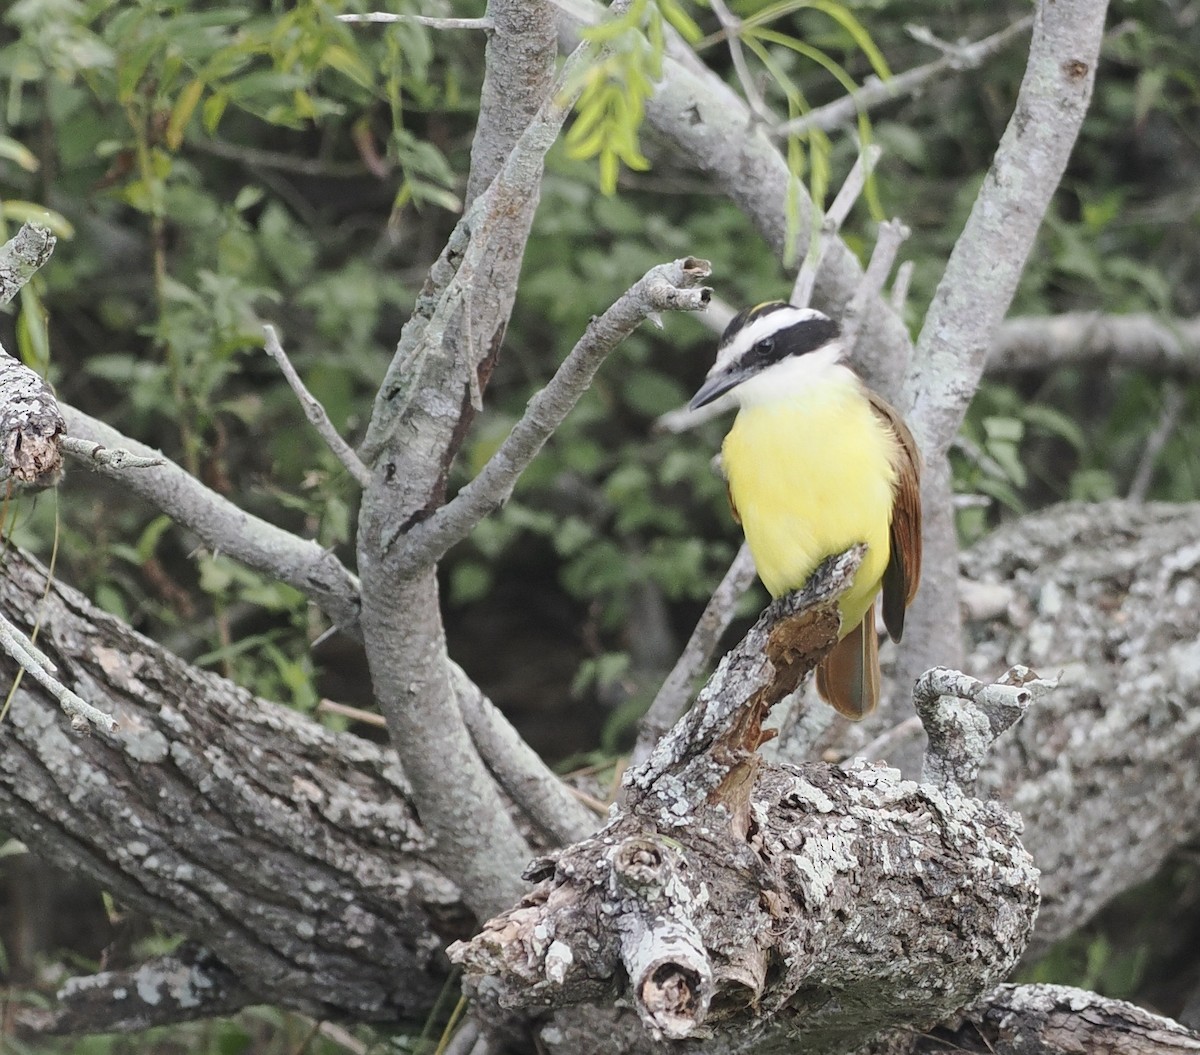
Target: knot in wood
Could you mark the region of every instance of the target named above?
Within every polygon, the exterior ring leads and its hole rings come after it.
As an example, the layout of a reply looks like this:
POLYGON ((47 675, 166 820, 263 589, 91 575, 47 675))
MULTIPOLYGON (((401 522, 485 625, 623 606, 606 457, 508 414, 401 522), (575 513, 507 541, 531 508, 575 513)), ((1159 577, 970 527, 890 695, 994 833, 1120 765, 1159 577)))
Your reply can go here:
POLYGON ((670 880, 674 872, 672 864, 666 856, 665 849, 648 838, 641 836, 634 836, 624 840, 612 851, 611 860, 614 878, 618 886, 643 898, 661 892, 670 880))

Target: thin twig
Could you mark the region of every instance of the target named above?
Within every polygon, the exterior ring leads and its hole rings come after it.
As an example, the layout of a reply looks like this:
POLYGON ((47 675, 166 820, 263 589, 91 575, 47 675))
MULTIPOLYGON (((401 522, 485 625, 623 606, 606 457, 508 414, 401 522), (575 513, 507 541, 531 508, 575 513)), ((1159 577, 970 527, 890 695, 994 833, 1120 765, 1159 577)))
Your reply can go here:
POLYGON ((272 325, 264 325, 266 351, 275 361, 298 399, 308 419, 337 458, 363 489, 371 483, 371 472, 354 451, 337 432, 320 402, 309 392, 288 358, 272 325))
POLYGON ((371 12, 360 14, 342 14, 337 16, 337 20, 348 23, 398 23, 405 22, 437 29, 456 29, 489 30, 494 28, 494 21, 489 17, 471 18, 460 18, 427 16, 412 14, 397 14, 385 12, 371 12))
POLYGON ((816 243, 811 245, 797 274, 791 297, 791 303, 799 308, 810 304, 818 273, 830 246, 862 191, 882 152, 882 148, 873 143, 862 151, 821 222, 816 243))
MULTIPOLYGON (((912 232, 898 218, 879 224, 876 242, 862 281, 847 306, 842 319, 842 336, 848 350, 854 354, 868 304, 881 295, 901 245, 912 232)), ((893 376, 899 377, 907 363, 894 364, 893 376)), ((875 366, 871 372, 874 377, 884 375, 884 371, 875 366)), ((866 357, 854 355, 857 363, 866 357)))
POLYGON ((1178 381, 1169 378, 1163 382, 1161 414, 1158 423, 1147 438, 1141 457, 1128 491, 1127 500, 1140 503, 1144 502, 1152 482, 1156 466, 1163 449, 1178 425, 1187 402, 1186 391, 1178 381))
POLYGON ((470 1055, 481 1035, 481 1028, 478 1020, 474 1017, 466 1019, 445 1045, 440 1055, 470 1055))
POLYGON ((607 355, 643 321, 661 310, 701 311, 705 308, 712 291, 699 283, 712 272, 708 262, 689 257, 653 268, 602 315, 594 319, 546 386, 530 400, 525 414, 477 476, 459 491, 455 498, 405 535, 403 561, 409 568, 433 564, 480 521, 507 500, 522 473, 584 393, 607 355))
POLYGON ((745 57, 740 38, 743 21, 733 14, 722 0, 710 0, 710 7, 725 31, 730 55, 745 97, 752 113, 761 120, 770 123, 774 117, 755 83, 745 57))
POLYGON ((63 685, 52 676, 57 669, 53 662, 20 630, 6 618, 0 614, 0 647, 36 681, 57 700, 62 708, 70 717, 73 728, 80 731, 89 723, 106 732, 112 733, 117 726, 114 718, 89 704, 75 693, 63 685))
POLYGON ((59 441, 63 451, 81 461, 88 460, 115 470, 149 468, 166 464, 166 458, 157 455, 143 456, 121 448, 108 448, 96 442, 69 436, 62 436, 59 441))
POLYGON ((338 715, 373 727, 386 728, 386 719, 380 714, 327 699, 322 698, 318 703, 315 709, 318 713, 325 713, 338 715))
POLYGON ((690 638, 675 665, 664 681, 649 708, 639 723, 637 740, 632 756, 632 764, 637 766, 647 758, 662 735, 670 729, 690 703, 692 683, 702 669, 710 660, 721 638, 731 622, 739 600, 753 582, 755 575, 755 565, 747 547, 744 543, 705 608, 690 638))
POLYGON ((772 128, 771 135, 780 138, 808 133, 814 129, 829 131, 853 120, 861 113, 883 103, 914 94, 928 82, 946 72, 976 68, 1031 26, 1033 16, 1025 16, 1003 30, 972 44, 948 47, 941 57, 925 65, 903 72, 884 81, 871 76, 858 91, 772 128))

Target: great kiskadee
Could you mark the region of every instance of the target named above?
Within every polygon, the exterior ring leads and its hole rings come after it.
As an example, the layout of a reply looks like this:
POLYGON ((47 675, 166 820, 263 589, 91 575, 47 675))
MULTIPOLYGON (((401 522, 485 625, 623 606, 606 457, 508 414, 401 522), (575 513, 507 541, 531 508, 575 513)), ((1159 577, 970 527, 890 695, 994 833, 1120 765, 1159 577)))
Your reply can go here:
POLYGON ((894 641, 901 637, 906 609, 917 591, 921 561, 920 457, 912 435, 895 410, 867 388, 845 362, 846 351, 838 324, 820 312, 776 300, 740 311, 725 330, 712 371, 689 405, 695 410, 729 392, 740 408, 721 450, 733 515, 741 523, 760 578, 774 598, 801 587, 824 559, 864 542, 868 550, 850 586, 839 599, 841 626, 839 642, 816 669, 818 692, 841 713, 856 721, 872 711, 878 702, 880 678, 874 600, 881 592, 884 623, 894 641))

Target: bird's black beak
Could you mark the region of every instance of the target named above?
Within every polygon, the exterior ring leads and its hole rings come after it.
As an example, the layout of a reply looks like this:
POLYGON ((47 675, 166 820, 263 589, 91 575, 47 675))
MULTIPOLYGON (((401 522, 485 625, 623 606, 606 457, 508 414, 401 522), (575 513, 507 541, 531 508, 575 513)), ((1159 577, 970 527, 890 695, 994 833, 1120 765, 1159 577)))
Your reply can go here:
POLYGON ((712 402, 738 385, 745 378, 741 371, 734 370, 725 372, 715 375, 709 376, 688 404, 689 410, 695 410, 712 402))

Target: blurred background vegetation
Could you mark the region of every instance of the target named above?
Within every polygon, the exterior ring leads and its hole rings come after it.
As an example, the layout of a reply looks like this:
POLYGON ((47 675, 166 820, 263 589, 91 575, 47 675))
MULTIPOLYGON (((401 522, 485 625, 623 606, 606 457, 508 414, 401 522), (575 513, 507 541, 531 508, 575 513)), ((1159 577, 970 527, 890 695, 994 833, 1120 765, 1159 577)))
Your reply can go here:
MULTIPOLYGON (((0 235, 45 212, 61 240, 53 258, 0 323, 0 342, 51 379, 61 398, 168 454, 239 505, 354 558, 355 486, 313 433, 262 346, 262 323, 273 322, 305 380, 349 440, 361 438, 373 395, 423 278, 458 216, 482 74, 483 35, 403 24, 349 28, 335 16, 372 5, 334 0, 15 0, 0 17, 0 235)), ((544 755, 566 766, 610 761, 619 750, 732 554, 738 537, 710 463, 722 426, 683 438, 655 432, 655 418, 685 402, 708 367, 715 338, 695 318, 669 317, 662 332, 644 328, 622 346, 504 509, 451 554, 442 567, 452 652, 544 755)), ((1200 5, 1193 0, 1114 0, 1093 108, 1012 310, 1019 315, 1082 310, 1189 318, 1199 311, 1200 5)), ((57 544, 56 573, 148 635, 268 697, 313 712, 323 698, 369 708, 365 666, 352 645, 336 638, 310 649, 324 625, 299 594, 210 552, 151 508, 75 469, 58 491, 6 502, 6 537, 48 559, 57 544)), ((456 474, 460 485, 483 463, 586 326, 652 264, 688 254, 711 259, 719 295, 734 305, 787 294, 791 279, 741 214, 644 132, 634 161, 603 194, 604 166, 554 148, 503 356, 456 474)), ((1009 516, 1062 499, 1126 494, 1166 406, 1176 419, 1152 472, 1149 497, 1183 501, 1200 493, 1200 395, 1171 378, 1088 366, 989 379, 973 406, 955 462, 964 543, 1009 516)), ((872 114, 870 135, 885 148, 873 193, 885 215, 901 217, 914 231, 902 254, 916 264, 906 318, 915 333, 1009 115, 1024 66, 1024 36, 979 69, 950 74, 872 114)), ((84 883, 53 872, 0 833, 0 966, 10 1001, 39 999, 63 975, 122 963, 173 941, 84 883)), ((906 29, 924 25, 945 41, 977 40, 1027 14, 1028 3, 867 0, 808 6, 742 0, 739 15, 773 14, 769 27, 821 50, 861 83, 875 58, 849 26, 856 19, 894 72, 938 57, 906 29)), ((1185 863, 1035 969, 1045 976, 1169 1003, 1151 967, 1164 898, 1190 919, 1199 900, 1195 868, 1185 863)), ((299 1017, 264 1011, 134 1039, 96 1038, 31 1047, 0 1034, 12 1051, 114 1052, 431 1050, 413 1033, 330 1040, 299 1017)), ((836 99, 843 90, 828 70, 783 46, 767 48, 789 91, 764 75, 763 88, 779 112, 836 99)), ((807 178, 840 180, 858 155, 858 127, 803 147, 807 178)), ((705 4, 678 4, 700 27, 703 59, 730 78, 729 57, 705 4)), ((482 15, 483 2, 391 2, 389 11, 482 15)), ((874 219, 861 205, 844 233, 864 258, 873 242, 874 219)))

